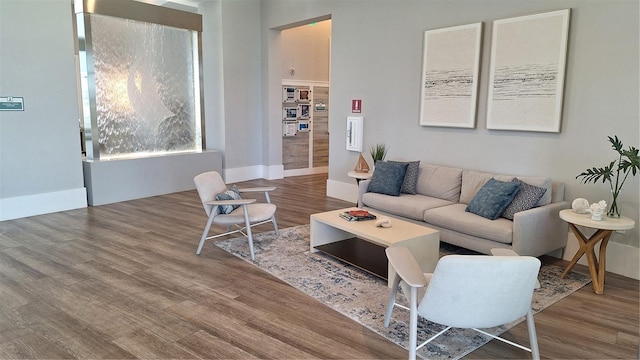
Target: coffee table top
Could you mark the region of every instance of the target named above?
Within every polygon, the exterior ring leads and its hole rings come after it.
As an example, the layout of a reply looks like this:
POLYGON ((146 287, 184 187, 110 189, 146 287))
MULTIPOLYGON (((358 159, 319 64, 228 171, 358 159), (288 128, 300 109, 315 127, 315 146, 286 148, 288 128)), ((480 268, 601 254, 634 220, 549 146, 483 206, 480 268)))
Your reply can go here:
MULTIPOLYGON (((376 227, 375 224, 376 220, 352 221, 348 221, 340 217, 339 214, 350 210, 354 210, 358 208, 347 208, 338 210, 314 214, 310 215, 312 219, 342 230, 346 231, 360 237, 389 247, 395 243, 432 234, 439 234, 438 230, 432 229, 428 227, 411 223, 406 221, 394 218, 390 218, 392 226, 388 228, 376 227)), ((369 211, 380 219, 384 216, 378 213, 369 211)))

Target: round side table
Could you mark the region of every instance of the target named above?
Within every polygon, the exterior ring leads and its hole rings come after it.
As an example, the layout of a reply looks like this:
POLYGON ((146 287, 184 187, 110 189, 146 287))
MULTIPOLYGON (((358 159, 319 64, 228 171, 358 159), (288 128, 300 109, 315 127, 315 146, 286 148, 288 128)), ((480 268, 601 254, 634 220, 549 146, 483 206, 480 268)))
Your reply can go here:
POLYGON ((366 180, 371 178, 373 173, 371 172, 357 172, 352 170, 348 172, 348 176, 352 178, 355 178, 358 186, 361 180, 366 180))
POLYGON ((627 217, 613 218, 605 217, 600 221, 592 220, 590 214, 580 214, 575 212, 571 209, 566 209, 559 212, 560 218, 568 223, 570 228, 577 238, 580 247, 560 277, 562 278, 568 274, 580 258, 586 254, 593 287, 596 294, 603 294, 604 290, 605 263, 606 261, 606 247, 611 235, 613 231, 632 229, 635 225, 635 221, 627 217), (587 238, 576 226, 581 226, 596 229, 596 231, 591 237, 587 238), (601 241, 598 258, 596 258, 595 251, 595 246, 601 241))

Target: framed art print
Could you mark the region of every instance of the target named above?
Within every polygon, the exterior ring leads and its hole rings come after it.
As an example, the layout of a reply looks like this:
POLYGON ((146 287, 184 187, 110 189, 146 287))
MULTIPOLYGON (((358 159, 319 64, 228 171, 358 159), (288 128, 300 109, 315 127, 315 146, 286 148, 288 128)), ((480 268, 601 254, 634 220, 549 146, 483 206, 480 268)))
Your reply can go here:
POLYGON ((474 128, 476 121, 477 96, 481 43, 482 23, 476 23, 467 25, 425 31, 424 39, 420 113, 420 125, 449 127, 474 128))
POLYGON ((560 132, 569 21, 569 9, 494 21, 493 29, 487 111, 487 129, 547 132, 560 132))

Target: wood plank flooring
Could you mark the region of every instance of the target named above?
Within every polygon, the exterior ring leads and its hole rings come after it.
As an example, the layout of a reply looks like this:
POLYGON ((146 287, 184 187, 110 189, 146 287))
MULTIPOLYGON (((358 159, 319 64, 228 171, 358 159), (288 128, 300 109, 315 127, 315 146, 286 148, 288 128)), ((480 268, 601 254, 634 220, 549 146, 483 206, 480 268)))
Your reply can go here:
MULTIPOLYGON (((349 358, 386 359, 407 357, 406 351, 255 267, 207 243, 200 257, 194 254, 206 217, 194 190, 144 199, 0 222, 0 358, 34 359, 71 358, 115 359, 148 358, 268 358, 277 359, 349 358)), ((595 295, 589 285, 535 316, 542 358, 558 359, 637 359, 639 338, 639 281, 607 273, 604 295, 595 295)), ((326 175, 310 175, 272 181, 256 180, 240 184, 246 186, 275 185, 279 188, 270 197, 278 205, 277 218, 280 229, 309 223, 309 214, 350 206, 347 202, 326 197, 326 175)), ((530 354, 494 340, 466 357, 470 359, 528 358, 530 354)), ((508 332, 507 338, 527 343, 526 325, 522 324, 508 332)), ((262 225, 255 232, 272 230, 269 225, 262 225)), ((577 266, 575 270, 587 273, 585 267, 577 266)))

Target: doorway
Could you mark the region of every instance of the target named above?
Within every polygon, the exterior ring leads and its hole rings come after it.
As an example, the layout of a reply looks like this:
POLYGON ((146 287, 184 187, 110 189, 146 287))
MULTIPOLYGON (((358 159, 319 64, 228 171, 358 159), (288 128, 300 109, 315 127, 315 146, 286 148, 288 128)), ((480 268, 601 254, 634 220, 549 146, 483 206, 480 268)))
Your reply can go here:
POLYGON ((282 160, 285 177, 322 173, 328 173, 329 141, 329 89, 331 20, 324 20, 282 30, 281 35, 281 43, 282 115, 282 160))

